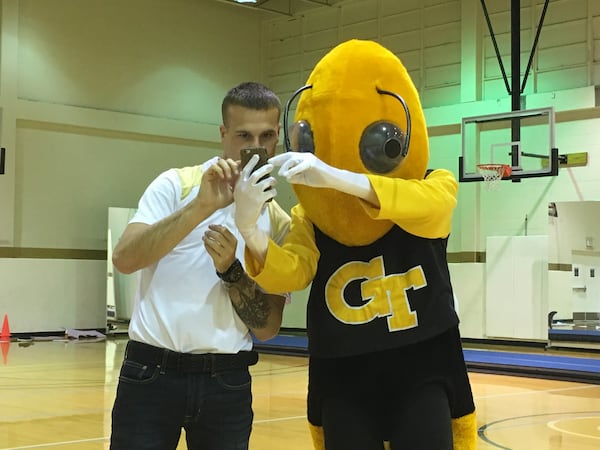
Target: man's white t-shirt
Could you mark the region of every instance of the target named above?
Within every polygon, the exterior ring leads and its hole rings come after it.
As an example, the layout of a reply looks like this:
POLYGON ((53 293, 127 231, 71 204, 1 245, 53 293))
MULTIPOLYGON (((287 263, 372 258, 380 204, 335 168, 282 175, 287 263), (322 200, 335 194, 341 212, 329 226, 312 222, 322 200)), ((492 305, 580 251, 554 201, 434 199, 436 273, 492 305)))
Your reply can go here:
MULTIPOLYGON (((201 223, 170 252, 156 263, 141 270, 139 284, 134 308, 129 326, 129 337, 134 340, 179 352, 190 353, 234 353, 252 348, 252 340, 248 329, 234 309, 225 286, 217 276, 212 259, 205 250, 202 238, 209 224, 225 225, 238 239, 236 255, 243 264, 245 243, 234 223, 234 204, 217 211, 201 223)), ((148 187, 141 198, 137 211, 130 223, 153 224, 169 216, 193 200, 198 192, 201 173, 214 162, 215 158, 198 167, 181 169, 170 169, 158 176, 148 187)), ((281 242, 289 227, 289 216, 276 204, 272 202, 263 211, 257 225, 277 242, 281 242)))

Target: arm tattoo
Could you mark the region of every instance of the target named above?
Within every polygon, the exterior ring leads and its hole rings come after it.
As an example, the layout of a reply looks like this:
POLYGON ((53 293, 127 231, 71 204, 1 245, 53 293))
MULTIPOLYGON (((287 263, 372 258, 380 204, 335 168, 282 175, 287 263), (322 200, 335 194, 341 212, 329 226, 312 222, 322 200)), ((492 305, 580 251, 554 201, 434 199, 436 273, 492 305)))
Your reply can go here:
POLYGON ((251 329, 258 328, 265 328, 268 323, 268 319, 271 312, 271 305, 267 296, 261 290, 257 288, 256 283, 244 273, 238 282, 232 283, 227 283, 230 298, 235 309, 238 315, 245 324, 251 329))

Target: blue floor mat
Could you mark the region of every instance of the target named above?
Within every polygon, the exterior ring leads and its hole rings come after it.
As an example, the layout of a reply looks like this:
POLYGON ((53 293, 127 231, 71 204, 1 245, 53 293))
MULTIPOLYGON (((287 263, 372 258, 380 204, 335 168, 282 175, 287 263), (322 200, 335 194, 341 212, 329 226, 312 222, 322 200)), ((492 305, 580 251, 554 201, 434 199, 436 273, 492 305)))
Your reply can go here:
MULTIPOLYGON (((470 371, 563 380, 600 384, 600 353, 598 358, 515 352, 511 351, 494 351, 482 349, 464 349, 465 362, 470 371)), ((255 347, 258 351, 283 354, 308 355, 307 349, 308 341, 306 336, 279 335, 271 339, 263 342, 255 340, 255 347)))
POLYGON ((600 374, 600 358, 596 359, 553 355, 535 354, 495 351, 484 350, 464 349, 465 360, 483 363, 498 364, 518 366, 533 366, 541 368, 594 372, 600 374))
POLYGON ((490 373, 523 376, 600 384, 600 358, 576 357, 545 354, 523 353, 517 352, 464 349, 465 360, 469 370, 490 373))
POLYGON ((255 339, 255 345, 260 346, 266 346, 270 347, 272 346, 285 348, 286 347, 301 349, 307 351, 308 344, 308 340, 306 336, 279 335, 267 341, 259 341, 255 339))
POLYGON ((573 327, 562 329, 558 328, 548 329, 548 337, 550 340, 561 341, 584 342, 593 342, 597 343, 600 342, 600 330, 592 329, 585 329, 573 327))

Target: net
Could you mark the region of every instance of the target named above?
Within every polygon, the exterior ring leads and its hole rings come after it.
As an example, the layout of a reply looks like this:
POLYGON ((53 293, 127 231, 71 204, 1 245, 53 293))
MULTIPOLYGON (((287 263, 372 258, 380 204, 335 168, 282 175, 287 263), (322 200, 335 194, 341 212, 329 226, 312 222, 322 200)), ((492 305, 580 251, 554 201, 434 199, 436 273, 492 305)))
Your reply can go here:
POLYGON ((498 188, 499 184, 503 177, 509 177, 511 174, 511 168, 509 165, 501 164, 478 164, 477 169, 478 173, 483 177, 485 186, 489 190, 494 190, 498 188))

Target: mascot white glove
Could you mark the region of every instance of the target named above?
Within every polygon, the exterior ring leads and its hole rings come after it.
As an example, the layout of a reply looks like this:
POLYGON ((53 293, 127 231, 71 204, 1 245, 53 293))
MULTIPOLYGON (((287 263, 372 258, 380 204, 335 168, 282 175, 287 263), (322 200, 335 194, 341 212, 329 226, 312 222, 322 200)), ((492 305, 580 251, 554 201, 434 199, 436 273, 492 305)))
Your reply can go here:
POLYGON ((320 160, 312 153, 289 152, 275 156, 267 161, 274 166, 280 166, 278 174, 286 179, 290 184, 298 184, 321 188, 330 188, 368 201, 372 201, 375 195, 372 189, 369 181, 366 175, 332 167, 320 160))
POLYGON ((274 198, 277 192, 274 187, 276 180, 269 174, 273 169, 273 165, 267 164, 252 172, 258 161, 258 155, 253 155, 241 172, 234 189, 235 212, 234 217, 236 225, 245 240, 246 245, 253 255, 260 263, 264 263, 268 245, 268 237, 266 233, 258 228, 257 223, 266 202, 274 198))

